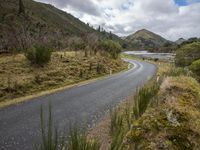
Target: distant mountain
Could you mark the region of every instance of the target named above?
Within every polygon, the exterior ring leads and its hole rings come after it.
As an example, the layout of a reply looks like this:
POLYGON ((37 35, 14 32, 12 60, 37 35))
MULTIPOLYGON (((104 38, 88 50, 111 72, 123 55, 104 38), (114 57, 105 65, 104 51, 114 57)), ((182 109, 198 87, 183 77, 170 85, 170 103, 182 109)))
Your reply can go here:
POLYGON ((161 36, 154 33, 145 29, 143 29, 138 31, 133 34, 126 37, 126 41, 128 41, 134 49, 152 49, 161 47, 165 45, 166 44, 171 43, 171 42, 162 37, 161 36))
POLYGON ((186 39, 182 38, 180 38, 176 41, 174 42, 179 45, 186 41, 186 39))
POLYGON ((27 49, 25 48, 30 47, 35 43, 47 43, 54 47, 59 49, 64 48, 69 45, 70 38, 75 37, 81 38, 85 40, 87 35, 90 35, 90 37, 97 37, 103 39, 112 39, 119 42, 123 44, 123 40, 117 36, 113 34, 103 31, 99 31, 94 29, 87 24, 83 23, 78 19, 67 13, 49 4, 40 3, 32 0, 1 0, 0 5, 0 30, 1 28, 0 37, 0 50, 27 49))

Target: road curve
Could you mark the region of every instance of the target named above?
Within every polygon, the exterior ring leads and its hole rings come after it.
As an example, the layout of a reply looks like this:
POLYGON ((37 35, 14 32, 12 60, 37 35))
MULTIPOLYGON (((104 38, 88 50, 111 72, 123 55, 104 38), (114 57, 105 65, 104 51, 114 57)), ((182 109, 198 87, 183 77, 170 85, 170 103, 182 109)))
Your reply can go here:
POLYGON ((40 141, 40 108, 42 104, 44 109, 47 112, 49 101, 51 101, 54 120, 59 127, 60 128, 68 128, 72 122, 84 123, 88 122, 92 124, 105 114, 105 111, 108 110, 108 107, 113 107, 125 98, 131 94, 132 94, 135 89, 142 85, 154 75, 156 71, 156 67, 152 64, 131 60, 126 59, 127 62, 134 64, 133 68, 125 72, 121 73, 108 77, 105 79, 99 80, 89 84, 76 87, 45 96, 33 99, 33 100, 20 104, 11 106, 6 108, 0 109, 0 150, 28 150, 35 149, 35 147, 40 141))

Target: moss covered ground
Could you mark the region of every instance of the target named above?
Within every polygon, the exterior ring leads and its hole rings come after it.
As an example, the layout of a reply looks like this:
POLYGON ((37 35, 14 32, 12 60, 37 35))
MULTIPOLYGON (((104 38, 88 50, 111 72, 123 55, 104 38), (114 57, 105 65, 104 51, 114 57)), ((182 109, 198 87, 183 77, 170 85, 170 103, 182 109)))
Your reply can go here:
POLYGON ((132 121, 132 126, 125 138, 127 149, 137 146, 138 149, 173 149, 177 150, 188 149, 198 149, 200 145, 200 109, 200 87, 196 80, 190 77, 182 76, 177 77, 167 77, 161 85, 161 89, 158 94, 159 103, 153 107, 148 108, 141 118, 132 121))

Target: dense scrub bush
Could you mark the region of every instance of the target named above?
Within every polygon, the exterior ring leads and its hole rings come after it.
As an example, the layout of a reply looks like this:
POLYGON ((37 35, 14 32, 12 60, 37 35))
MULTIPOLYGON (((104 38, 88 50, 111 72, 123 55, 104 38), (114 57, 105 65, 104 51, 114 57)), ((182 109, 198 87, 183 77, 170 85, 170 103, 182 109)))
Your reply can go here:
POLYGON ((111 40, 107 40, 103 41, 100 45, 101 49, 102 49, 110 54, 112 58, 117 59, 120 53, 122 48, 120 44, 111 40))
POLYGON ((200 42, 193 42, 195 43, 188 44, 183 46, 176 51, 176 55, 175 62, 177 66, 188 66, 192 64, 192 62, 197 60, 200 59, 200 42))
POLYGON ((49 62, 51 58, 52 51, 48 48, 41 46, 35 46, 34 48, 27 50, 26 54, 26 58, 33 64, 35 64, 41 66, 49 62))
POLYGON ((189 69, 195 74, 199 77, 200 77, 200 59, 199 59, 195 61, 190 65, 189 69))

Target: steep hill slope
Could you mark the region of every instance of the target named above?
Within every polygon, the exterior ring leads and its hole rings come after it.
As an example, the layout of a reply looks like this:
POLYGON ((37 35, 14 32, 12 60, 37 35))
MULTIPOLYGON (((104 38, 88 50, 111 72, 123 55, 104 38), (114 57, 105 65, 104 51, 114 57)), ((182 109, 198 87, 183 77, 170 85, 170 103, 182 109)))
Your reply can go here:
MULTIPOLYGON (((87 24, 83 23, 78 19, 67 13, 58 9, 51 5, 42 3, 36 2, 32 0, 23 0, 23 5, 24 11, 19 12, 19 0, 5 0, 0 2, 0 27, 1 31, 0 36, 0 50, 26 49, 35 43, 45 43, 57 48, 61 48, 65 47, 69 44, 70 38, 75 36, 83 39, 90 34, 99 38, 110 38, 111 36, 108 32, 99 32, 95 30, 87 24)), ((112 39, 120 42, 124 42, 120 38, 113 34, 112 35, 112 39)))
POLYGON ((159 35, 156 34, 152 32, 145 29, 143 29, 138 31, 133 34, 126 37, 126 40, 131 43, 132 47, 135 49, 147 49, 158 48, 164 46, 164 44, 168 43, 169 41, 165 39, 159 35))
POLYGON ((187 40, 183 38, 180 38, 174 42, 179 45, 186 41, 187 40))

